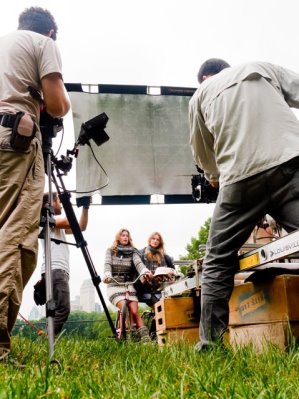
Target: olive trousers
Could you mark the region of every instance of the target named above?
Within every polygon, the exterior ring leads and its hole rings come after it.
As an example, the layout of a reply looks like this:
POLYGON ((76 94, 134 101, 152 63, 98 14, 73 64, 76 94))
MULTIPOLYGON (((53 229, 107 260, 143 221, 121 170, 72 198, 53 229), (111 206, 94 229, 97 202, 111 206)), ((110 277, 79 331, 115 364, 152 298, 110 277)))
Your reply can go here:
POLYGON ((37 138, 33 139, 27 152, 14 151, 9 144, 11 130, 0 126, 0 249, 0 351, 10 349, 10 335, 16 320, 21 303, 23 290, 36 267, 39 225, 44 187, 44 169, 43 156, 40 142, 37 138))

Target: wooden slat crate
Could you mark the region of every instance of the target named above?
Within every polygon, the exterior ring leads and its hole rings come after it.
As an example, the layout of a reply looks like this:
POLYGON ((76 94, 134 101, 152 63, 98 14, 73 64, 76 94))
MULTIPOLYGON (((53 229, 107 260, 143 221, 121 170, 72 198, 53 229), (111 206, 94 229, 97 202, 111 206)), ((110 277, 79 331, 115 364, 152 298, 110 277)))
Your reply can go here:
POLYGON ((179 343, 190 344, 194 344, 198 342, 199 340, 199 330, 198 325, 197 327, 180 329, 173 329, 161 330, 157 332, 157 337, 158 345, 161 346, 169 344, 179 343))
POLYGON ((268 344, 274 345, 282 350, 286 349, 293 339, 298 339, 299 335, 299 322, 293 322, 289 323, 285 321, 277 322, 235 326, 229 327, 229 331, 226 337, 229 344, 235 349, 239 347, 251 345, 256 351, 260 352, 268 348, 268 344))
POLYGON ((157 331, 163 331, 171 329, 176 329, 198 327, 199 321, 199 317, 196 315, 194 307, 194 301, 193 297, 173 297, 162 299, 155 304, 156 326, 157 331))
POLYGON ((230 309, 229 320, 229 326, 265 323, 277 321, 299 321, 299 308, 298 304, 299 292, 299 276, 287 275, 282 275, 274 278, 268 282, 256 283, 254 284, 250 282, 235 286, 229 304, 230 309))

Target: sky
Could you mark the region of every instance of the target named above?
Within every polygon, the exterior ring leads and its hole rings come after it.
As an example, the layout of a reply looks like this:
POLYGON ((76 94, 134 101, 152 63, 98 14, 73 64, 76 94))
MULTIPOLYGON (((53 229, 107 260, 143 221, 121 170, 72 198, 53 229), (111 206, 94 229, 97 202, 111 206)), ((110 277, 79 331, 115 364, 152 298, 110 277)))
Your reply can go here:
MULTIPOLYGON (((257 60, 275 63, 299 72, 298 41, 298 19, 299 3, 295 0, 118 0, 87 0, 83 1, 49 0, 32 1, 12 0, 5 4, 5 16, 0 23, 0 36, 16 29, 18 16, 23 9, 30 6, 39 6, 49 9, 55 17, 59 28, 57 43, 62 56, 64 82, 69 83, 96 84, 127 84, 134 85, 198 87, 196 76, 200 65, 207 59, 212 57, 225 58, 231 65, 257 60)), ((152 231, 160 231, 164 237, 167 252, 176 259, 186 253, 185 247, 190 241, 213 211, 213 204, 190 204, 186 205, 91 206, 90 220, 84 236, 97 273, 102 276, 105 250, 112 242, 118 229, 126 226, 131 232, 135 244, 139 249, 146 245, 147 238, 152 231)), ((78 294, 83 280, 91 277, 79 249, 71 247, 71 276, 70 285, 72 299, 78 294)), ((25 289, 21 314, 27 318, 33 304, 33 284, 39 279, 40 259, 36 271, 25 289)), ((64 119, 65 131, 61 154, 74 147, 74 136, 70 112, 64 119)), ((67 189, 75 189, 74 168, 64 179, 67 189)), ((105 293, 105 288, 102 283, 99 288, 105 293)))

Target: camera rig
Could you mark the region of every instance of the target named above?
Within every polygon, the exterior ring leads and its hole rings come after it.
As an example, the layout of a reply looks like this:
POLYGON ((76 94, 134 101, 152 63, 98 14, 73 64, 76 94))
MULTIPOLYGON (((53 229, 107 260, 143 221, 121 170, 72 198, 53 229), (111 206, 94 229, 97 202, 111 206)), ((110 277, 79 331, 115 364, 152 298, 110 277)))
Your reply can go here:
POLYGON ((192 175, 191 181, 192 191, 192 196, 195 202, 202 203, 211 203, 216 202, 218 196, 219 190, 220 189, 212 187, 208 181, 204 176, 204 171, 201 169, 196 165, 196 170, 197 168, 198 174, 196 175, 192 175))
POLYGON ((75 144, 73 150, 67 150, 67 155, 58 160, 53 154, 52 145, 52 138, 56 137, 57 133, 63 129, 63 122, 62 118, 53 118, 43 109, 40 115, 40 129, 42 137, 42 148, 46 173, 49 181, 49 190, 50 206, 46 207, 46 211, 44 217, 40 219, 43 223, 45 244, 45 272, 46 294, 46 311, 50 361, 59 364, 59 361, 53 359, 55 346, 54 331, 55 302, 53 298, 53 286, 51 268, 51 244, 50 229, 54 214, 52 205, 53 201, 51 183, 52 180, 56 188, 58 196, 62 204, 74 237, 77 244, 66 243, 71 245, 75 245, 80 248, 91 276, 92 281, 96 290, 111 329, 114 336, 116 336, 116 331, 108 309, 103 296, 99 287, 101 280, 95 269, 87 247, 87 243, 83 236, 72 205, 70 201, 71 194, 67 191, 61 176, 68 173, 72 166, 72 158, 70 155, 77 157, 78 153, 77 146, 86 144, 90 146, 90 139, 94 140, 98 147, 110 138, 104 130, 109 119, 105 113, 99 115, 82 124, 78 140, 75 144))
MULTIPOLYGON (((90 141, 92 138, 98 147, 110 139, 105 130, 109 118, 104 112, 82 124, 78 138, 72 150, 67 150, 67 156, 62 155, 60 160, 54 159, 55 163, 58 168, 65 173, 70 172, 72 165, 72 159, 70 155, 78 156, 78 146, 86 144, 90 146, 90 141)), ((42 136, 42 146, 44 157, 45 158, 45 154, 51 153, 52 145, 52 139, 56 137, 57 133, 63 129, 63 118, 52 118, 44 109, 40 114, 40 129, 42 136)))

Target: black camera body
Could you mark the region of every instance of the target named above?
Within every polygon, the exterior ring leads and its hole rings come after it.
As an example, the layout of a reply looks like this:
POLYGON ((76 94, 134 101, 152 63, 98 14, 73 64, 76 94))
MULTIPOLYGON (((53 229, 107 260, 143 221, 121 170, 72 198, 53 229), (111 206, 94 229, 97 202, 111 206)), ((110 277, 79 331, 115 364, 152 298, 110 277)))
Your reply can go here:
POLYGON ((51 137, 52 138, 56 137, 57 133, 63 129, 63 118, 54 118, 45 110, 43 110, 40 114, 40 122, 39 122, 42 135, 47 135, 51 137))
POLYGON ((53 118, 46 110, 42 110, 40 114, 40 129, 42 136, 42 144, 43 152, 47 152, 46 153, 50 151, 52 147, 52 138, 56 137, 57 133, 63 129, 63 119, 61 118, 53 118))
POLYGON ((84 123, 82 123, 81 128, 76 145, 80 145, 89 144, 89 139, 93 139, 97 146, 99 146, 109 140, 109 137, 105 131, 105 128, 109 119, 107 115, 104 112, 100 114, 84 123))
POLYGON ((52 138, 56 137, 57 133, 63 129, 63 118, 55 118, 50 115, 43 106, 44 104, 41 94, 38 90, 31 86, 28 86, 28 90, 30 94, 34 99, 38 101, 41 106, 40 119, 39 123, 40 129, 42 136, 42 142, 43 152, 49 152, 52 146, 52 138))
POLYGON ((191 181, 192 191, 192 196, 195 202, 204 203, 212 203, 216 202, 218 196, 219 190, 220 189, 212 187, 208 181, 204 176, 204 172, 199 168, 196 166, 197 169, 199 173, 198 175, 192 175, 191 181))

